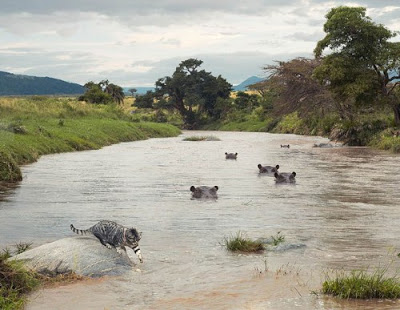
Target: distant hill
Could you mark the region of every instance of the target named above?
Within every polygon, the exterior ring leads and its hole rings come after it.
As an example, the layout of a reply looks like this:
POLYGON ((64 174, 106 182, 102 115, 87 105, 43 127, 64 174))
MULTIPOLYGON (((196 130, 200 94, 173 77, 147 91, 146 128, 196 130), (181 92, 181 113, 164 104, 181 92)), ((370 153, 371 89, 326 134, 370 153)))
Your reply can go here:
POLYGON ((250 77, 241 83, 235 86, 233 86, 233 90, 236 91, 243 91, 247 90, 247 86, 257 83, 265 79, 256 76, 252 76, 250 77))
POLYGON ((47 77, 40 77, 24 75, 19 75, 6 72, 0 71, 0 96, 11 95, 72 95, 83 94, 85 91, 84 87, 78 84, 66 82, 61 80, 47 77))

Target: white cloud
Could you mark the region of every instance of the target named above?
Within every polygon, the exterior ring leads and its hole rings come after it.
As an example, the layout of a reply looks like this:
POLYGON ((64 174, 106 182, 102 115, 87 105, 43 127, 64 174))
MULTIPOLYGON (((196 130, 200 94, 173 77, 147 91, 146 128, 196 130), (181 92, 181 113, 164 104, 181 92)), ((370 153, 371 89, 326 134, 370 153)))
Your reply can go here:
POLYGON ((204 61, 203 67, 214 74, 220 74, 234 85, 252 75, 262 75, 262 67, 276 60, 286 60, 300 56, 311 56, 317 41, 324 36, 322 29, 326 14, 330 8, 340 5, 365 5, 373 20, 384 24, 392 30, 400 30, 400 4, 390 0, 371 1, 365 0, 341 1, 315 0, 249 0, 245 1, 211 0, 194 1, 180 0, 156 0, 151 2, 144 0, 96 0, 94 5, 93 0, 2 0, 0 15, 0 70, 40 76, 50 76, 83 84, 90 80, 96 81, 107 79, 122 86, 152 86, 158 78, 171 74, 180 61, 193 57, 204 61))

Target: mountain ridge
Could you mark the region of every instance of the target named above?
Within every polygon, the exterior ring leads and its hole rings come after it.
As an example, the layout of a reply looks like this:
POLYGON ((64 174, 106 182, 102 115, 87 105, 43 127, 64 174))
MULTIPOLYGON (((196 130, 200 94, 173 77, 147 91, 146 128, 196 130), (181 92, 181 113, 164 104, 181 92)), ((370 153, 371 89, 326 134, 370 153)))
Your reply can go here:
POLYGON ((15 74, 3 71, 0 71, 0 96, 31 95, 76 95, 83 94, 85 90, 83 86, 76 83, 72 83, 49 77, 41 77, 15 74))

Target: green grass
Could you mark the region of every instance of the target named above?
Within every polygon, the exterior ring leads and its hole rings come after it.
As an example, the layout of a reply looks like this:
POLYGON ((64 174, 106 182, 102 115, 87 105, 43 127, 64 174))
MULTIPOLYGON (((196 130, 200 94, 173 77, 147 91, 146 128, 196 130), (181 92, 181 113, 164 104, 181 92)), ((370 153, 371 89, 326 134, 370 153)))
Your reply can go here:
POLYGON ((264 250, 265 250, 264 244, 260 241, 256 240, 254 241, 245 237, 241 232, 239 232, 234 236, 232 236, 224 239, 224 243, 226 247, 229 251, 236 252, 260 252, 264 250))
POLYGON ((219 141, 221 140, 217 137, 213 136, 191 136, 183 139, 183 141, 219 141))
POLYGON ((166 123, 133 122, 130 115, 119 106, 106 106, 87 104, 66 98, 59 99, 55 98, 8 98, 0 97, 0 181, 14 182, 20 181, 22 177, 19 165, 34 162, 42 155, 54 153, 93 149, 97 149, 114 143, 139 140, 155 137, 166 137, 177 136, 181 131, 177 128, 166 123))
MULTIPOLYGON (((5 310, 11 310, 22 309, 26 300, 25 295, 37 288, 41 284, 36 273, 26 270, 23 266, 21 262, 15 261, 6 261, 10 256, 10 250, 6 249, 0 256, 0 309, 5 310)), ((18 253, 21 249, 17 249, 18 253)))
POLYGON ((386 277, 387 269, 377 269, 374 273, 369 273, 363 270, 347 272, 341 271, 335 273, 333 279, 331 276, 327 275, 322 287, 322 293, 331 295, 346 299, 351 298, 357 299, 384 298, 389 298, 391 299, 400 297, 400 283, 397 277, 386 277))
POLYGON ((27 294, 42 286, 47 287, 60 283, 65 284, 73 283, 84 279, 84 277, 71 273, 66 274, 44 275, 26 269, 21 261, 7 260, 13 255, 17 255, 31 248, 32 243, 21 243, 14 244, 13 249, 6 248, 1 251, 0 258, 0 310, 14 310, 23 309, 26 302, 26 298, 27 294))

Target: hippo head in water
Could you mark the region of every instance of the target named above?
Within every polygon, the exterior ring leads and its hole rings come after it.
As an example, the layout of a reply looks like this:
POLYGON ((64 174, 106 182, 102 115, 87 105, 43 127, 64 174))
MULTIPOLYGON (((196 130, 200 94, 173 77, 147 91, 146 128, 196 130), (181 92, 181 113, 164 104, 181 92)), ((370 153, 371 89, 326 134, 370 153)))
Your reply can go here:
POLYGON ((225 152, 225 155, 226 159, 235 159, 236 161, 238 153, 229 153, 225 152))
POLYGON ((270 166, 263 166, 260 164, 258 164, 259 172, 260 173, 273 174, 277 172, 278 172, 279 166, 279 165, 274 166, 276 167, 270 166))
POLYGON ((218 186, 208 187, 210 186, 198 186, 200 187, 191 186, 190 189, 193 198, 217 198, 217 196, 218 186))
POLYGON ((274 174, 276 183, 295 183, 296 181, 295 176, 296 178, 296 172, 288 173, 281 173, 275 172, 274 174))

